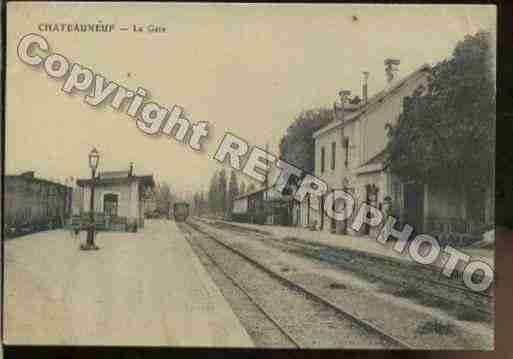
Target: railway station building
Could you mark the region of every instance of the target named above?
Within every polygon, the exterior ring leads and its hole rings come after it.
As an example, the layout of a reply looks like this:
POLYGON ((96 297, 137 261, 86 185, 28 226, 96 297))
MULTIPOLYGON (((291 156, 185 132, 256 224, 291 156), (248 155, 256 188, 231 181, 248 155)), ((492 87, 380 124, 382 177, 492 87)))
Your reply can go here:
MULTIPOLYGON (((95 181, 94 208, 97 225, 100 229, 117 230, 135 230, 144 227, 144 207, 146 199, 151 198, 151 192, 155 185, 154 179, 152 175, 134 175, 132 168, 128 171, 108 171, 100 172, 95 181)), ((77 180, 77 185, 83 188, 82 203, 82 216, 86 217, 90 211, 91 187, 92 183, 92 179, 81 179, 77 180)))
MULTIPOLYGON (((402 79, 390 78, 385 88, 368 99, 366 81, 362 89, 362 100, 357 109, 342 114, 336 110, 334 120, 313 133, 315 148, 315 164, 314 175, 328 184, 328 191, 343 190, 352 194, 358 207, 364 202, 382 210, 386 202, 401 202, 401 189, 397 179, 386 167, 386 149, 388 140, 386 128, 387 124, 394 124, 401 112, 404 98, 411 95, 420 86, 426 86, 429 73, 429 66, 425 65, 402 79)), ((298 225, 309 226, 315 223, 318 229, 336 233, 358 235, 371 235, 378 230, 364 226, 359 233, 354 233, 348 225, 350 221, 337 221, 328 217, 324 211, 324 197, 309 198, 298 207, 298 225)))
MULTIPOLYGON (((451 188, 420 183, 401 181, 387 166, 387 125, 395 125, 403 109, 404 103, 416 90, 427 88, 431 68, 427 65, 423 65, 415 71, 401 78, 391 74, 384 89, 367 99, 367 84, 362 88, 363 100, 358 110, 342 116, 336 114, 333 121, 313 133, 315 145, 315 176, 323 180, 328 186, 328 190, 342 189, 354 195, 356 206, 366 203, 382 210, 391 209, 388 213, 393 215, 403 223, 411 224, 418 233, 427 232, 449 239, 453 242, 464 241, 493 223, 493 194, 491 190, 479 192, 477 197, 464 188, 451 188)), ((328 217, 323 210, 323 198, 310 198, 300 204, 298 225, 307 226, 316 221, 318 229, 336 233, 356 235, 376 235, 380 228, 369 228, 365 224, 357 234, 349 227, 350 221, 336 221, 328 217)))

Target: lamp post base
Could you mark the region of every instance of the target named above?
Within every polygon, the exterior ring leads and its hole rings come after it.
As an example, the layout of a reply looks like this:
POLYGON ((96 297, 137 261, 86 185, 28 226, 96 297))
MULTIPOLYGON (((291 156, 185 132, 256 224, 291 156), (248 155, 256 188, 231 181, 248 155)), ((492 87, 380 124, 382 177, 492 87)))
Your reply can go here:
POLYGON ((87 245, 80 245, 80 250, 86 251, 87 250, 96 250, 100 249, 99 247, 93 244, 94 245, 90 245, 86 244, 87 245))
POLYGON ((95 230, 94 226, 90 226, 87 230, 87 236, 86 243, 80 245, 80 250, 97 250, 100 248, 99 247, 95 245, 94 241, 95 237, 95 230))

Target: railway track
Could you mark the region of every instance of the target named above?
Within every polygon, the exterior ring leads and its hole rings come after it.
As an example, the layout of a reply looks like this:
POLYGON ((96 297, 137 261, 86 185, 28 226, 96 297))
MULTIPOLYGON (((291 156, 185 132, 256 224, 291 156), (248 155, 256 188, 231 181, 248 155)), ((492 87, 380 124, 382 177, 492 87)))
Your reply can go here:
POLYGON ((322 347, 361 348, 414 349, 414 346, 388 333, 366 320, 348 312, 322 295, 288 279, 279 273, 271 269, 215 236, 202 230, 198 225, 189 222, 179 224, 180 229, 187 234, 188 239, 194 241, 194 247, 198 248, 238 288, 248 297, 251 301, 279 330, 295 347, 300 348, 322 347))
MULTIPOLYGON (((343 269, 362 273, 371 279, 384 282, 393 285, 399 285, 398 289, 407 291, 412 289, 420 294, 424 294, 429 302, 434 300, 471 312, 478 312, 486 320, 490 320, 493 314, 490 308, 491 296, 487 293, 473 292, 462 286, 454 283, 459 279, 448 279, 444 277, 443 280, 433 279, 433 276, 440 276, 440 273, 432 269, 413 265, 407 268, 402 268, 400 264, 393 260, 374 257, 363 252, 353 251, 344 251, 339 248, 333 248, 329 245, 313 243, 297 240, 280 239, 259 233, 255 233, 255 237, 264 242, 271 242, 281 250, 290 251, 308 257, 326 262, 343 269)), ((215 228, 226 230, 221 223, 214 223, 215 228)), ((235 225, 229 227, 234 230, 235 225)))
MULTIPOLYGON (((208 258, 209 263, 217 268, 222 274, 225 277, 242 293, 273 326, 277 329, 284 339, 276 339, 285 345, 289 343, 292 348, 299 348, 303 347, 300 341, 292 336, 290 333, 283 329, 273 315, 266 310, 244 287, 239 284, 237 280, 224 269, 202 246, 197 243, 192 242, 191 244, 193 248, 199 250, 204 257, 208 258)), ((185 224, 179 224, 179 228, 189 236, 193 236, 193 229, 185 224)), ((190 238, 188 242, 191 242, 190 238)))

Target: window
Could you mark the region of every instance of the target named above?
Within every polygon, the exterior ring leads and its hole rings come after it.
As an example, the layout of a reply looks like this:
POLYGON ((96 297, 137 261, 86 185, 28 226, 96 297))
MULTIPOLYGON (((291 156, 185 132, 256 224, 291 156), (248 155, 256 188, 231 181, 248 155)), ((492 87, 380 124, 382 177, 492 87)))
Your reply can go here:
POLYGON ((104 195, 104 212, 110 217, 116 217, 118 213, 118 195, 116 194, 112 194, 108 193, 104 195))
POLYGON ((344 139, 345 155, 345 159, 344 163, 346 168, 348 167, 349 161, 349 140, 347 137, 344 139))
POLYGON ((31 193, 31 186, 30 182, 24 182, 24 191, 26 195, 30 195, 31 193))
POLYGON ((336 156, 336 142, 332 142, 331 147, 332 152, 331 157, 331 169, 334 170, 335 170, 336 156))
POLYGON ((409 96, 405 96, 403 99, 403 109, 408 109, 409 105, 410 107, 411 101, 411 97, 409 96))
POLYGON ((325 169, 325 149, 323 146, 321 149, 321 173, 324 173, 325 169))

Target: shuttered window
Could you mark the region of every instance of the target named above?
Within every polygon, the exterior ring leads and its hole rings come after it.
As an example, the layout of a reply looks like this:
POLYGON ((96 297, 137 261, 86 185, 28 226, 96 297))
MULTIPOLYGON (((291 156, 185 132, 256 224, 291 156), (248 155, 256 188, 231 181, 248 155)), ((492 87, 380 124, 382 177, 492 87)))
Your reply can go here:
POLYGON ((345 153, 345 159, 344 163, 346 168, 348 168, 349 160, 349 139, 346 137, 344 141, 345 153))
POLYGON ((331 158, 331 169, 334 170, 335 170, 336 156, 336 142, 332 142, 331 147, 331 153, 332 151, 331 158))
POLYGON ((321 173, 324 173, 325 169, 325 149, 323 146, 321 149, 321 173))

